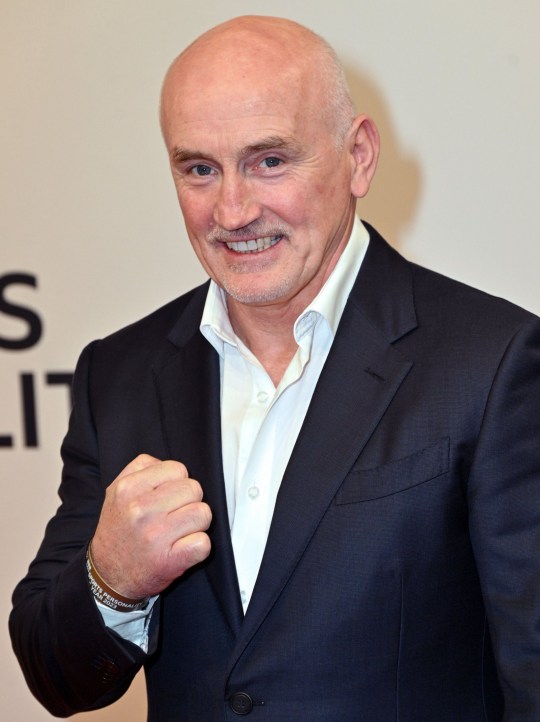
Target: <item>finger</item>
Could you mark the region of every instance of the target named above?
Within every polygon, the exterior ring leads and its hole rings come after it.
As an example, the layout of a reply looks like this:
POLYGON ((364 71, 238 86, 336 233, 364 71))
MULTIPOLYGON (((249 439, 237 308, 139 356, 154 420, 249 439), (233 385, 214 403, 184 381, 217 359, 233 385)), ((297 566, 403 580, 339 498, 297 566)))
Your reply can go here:
POLYGON ((156 486, 150 487, 138 496, 138 502, 140 506, 152 513, 169 513, 182 508, 190 504, 201 502, 203 497, 203 491, 200 484, 196 480, 189 478, 178 480, 167 480, 156 486))
MULTIPOLYGON (((172 513, 179 512, 188 507, 202 502, 202 490, 197 481, 191 479, 187 479, 180 482, 166 482, 158 487, 146 489, 142 493, 132 494, 132 488, 128 481, 121 481, 122 486, 116 495, 116 500, 124 509, 125 518, 129 520, 130 525, 139 529, 148 524, 152 527, 156 526, 158 521, 162 524, 166 524, 174 534, 175 519, 169 517, 172 513)), ((206 521, 202 516, 200 529, 206 521)), ((192 512, 188 510, 186 514, 186 519, 192 512)), ((195 530, 197 527, 189 528, 189 532, 195 530)))
POLYGON ((211 543, 208 536, 204 531, 199 531, 184 537, 176 542, 171 549, 171 560, 176 568, 175 572, 178 577, 186 571, 186 570, 203 561, 209 556, 211 549, 211 543))
POLYGON ((140 454, 129 463, 123 469, 117 477, 119 479, 131 474, 137 472, 156 464, 161 463, 161 460, 147 454, 140 454))
POLYGON ((152 465, 141 471, 145 476, 149 484, 154 488, 170 481, 175 482, 188 480, 189 476, 186 466, 182 462, 174 460, 166 460, 152 465))
POLYGON ((203 502, 197 502, 182 507, 167 514, 159 525, 152 525, 145 526, 141 536, 144 548, 155 550, 169 550, 167 554, 172 553, 176 545, 184 539, 200 532, 204 533, 209 528, 212 518, 212 513, 209 506, 203 502))
POLYGON ((144 455, 143 459, 139 461, 140 457, 134 460, 132 469, 128 471, 129 465, 115 480, 115 493, 128 498, 133 495, 156 489, 163 484, 171 481, 176 482, 188 479, 188 473, 185 465, 180 462, 171 460, 162 461, 144 455))
POLYGON ((166 523, 171 546, 178 540, 200 531, 205 531, 209 528, 212 518, 212 513, 209 506, 204 502, 199 502, 195 503, 191 503, 168 513, 166 523))

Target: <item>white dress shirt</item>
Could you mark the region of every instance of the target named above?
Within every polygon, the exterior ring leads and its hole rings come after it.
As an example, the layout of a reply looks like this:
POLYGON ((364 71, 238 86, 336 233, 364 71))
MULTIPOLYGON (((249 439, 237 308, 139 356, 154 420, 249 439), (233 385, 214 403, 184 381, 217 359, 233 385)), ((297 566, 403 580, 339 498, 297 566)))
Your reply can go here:
POLYGON ((343 310, 365 254, 369 240, 367 229, 356 219, 351 236, 332 273, 317 296, 294 323, 294 335, 298 348, 277 388, 257 359, 235 334, 229 321, 225 292, 212 281, 201 321, 201 331, 220 356, 221 386, 221 428, 223 463, 230 528, 242 603, 245 611, 251 597, 266 544, 279 487, 322 369, 335 335, 343 310))
MULTIPOLYGON (((266 544, 279 487, 308 408, 321 371, 332 344, 342 313, 368 247, 369 233, 356 217, 350 239, 331 274, 315 299, 299 316, 294 325, 294 335, 298 348, 277 388, 258 360, 234 333, 227 312, 226 294, 211 280, 200 326, 201 332, 219 354, 221 381, 221 426, 223 463, 229 522, 243 609, 247 609, 254 587, 266 544)), ((147 632, 151 603, 145 613, 114 611, 98 603, 106 624, 144 649, 147 645, 147 632), (127 621, 133 615, 132 624, 127 621)))

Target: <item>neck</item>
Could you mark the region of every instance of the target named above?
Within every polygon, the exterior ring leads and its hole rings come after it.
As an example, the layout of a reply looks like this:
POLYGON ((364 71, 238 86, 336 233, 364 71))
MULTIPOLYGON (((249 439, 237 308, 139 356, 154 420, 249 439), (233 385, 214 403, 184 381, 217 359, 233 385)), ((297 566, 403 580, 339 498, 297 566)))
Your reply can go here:
POLYGON ((303 309, 298 309, 292 304, 285 304, 281 307, 269 306, 255 307, 238 303, 228 297, 228 308, 230 321, 236 334, 255 356, 265 369, 276 387, 278 385, 295 353, 297 348, 293 330, 296 319, 303 309))

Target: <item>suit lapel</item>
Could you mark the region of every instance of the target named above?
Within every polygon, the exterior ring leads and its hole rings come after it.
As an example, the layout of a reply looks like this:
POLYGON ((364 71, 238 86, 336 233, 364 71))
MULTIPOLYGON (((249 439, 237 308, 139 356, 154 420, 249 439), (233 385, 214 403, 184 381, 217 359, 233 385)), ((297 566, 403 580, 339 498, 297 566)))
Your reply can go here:
POLYGON ((173 354, 163 366, 154 371, 164 434, 171 458, 180 460, 185 464, 191 476, 199 481, 203 487, 205 500, 213 510, 213 520, 209 532, 212 543, 212 552, 204 567, 232 631, 237 634, 243 615, 230 536, 222 466, 220 418, 220 384, 218 356, 198 330, 206 293, 202 289, 194 298, 168 337, 175 348, 173 354))
POLYGON ((408 265, 370 229, 371 241, 361 272, 349 299, 331 350, 323 370, 280 488, 268 540, 257 581, 236 647, 233 662, 238 658, 270 610, 288 581, 325 512, 354 462, 358 457, 412 366, 391 344, 416 326, 410 272, 408 265))

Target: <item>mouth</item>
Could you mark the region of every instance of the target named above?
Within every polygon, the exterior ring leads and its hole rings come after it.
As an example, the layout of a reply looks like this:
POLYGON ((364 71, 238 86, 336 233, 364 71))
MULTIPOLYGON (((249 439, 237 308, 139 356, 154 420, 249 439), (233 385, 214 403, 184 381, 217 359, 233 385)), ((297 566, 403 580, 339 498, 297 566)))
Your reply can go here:
POLYGON ((237 253, 241 253, 256 254, 266 250, 277 244, 282 239, 283 235, 277 235, 275 236, 270 236, 247 240, 248 241, 236 241, 226 242, 225 245, 231 250, 237 253))

